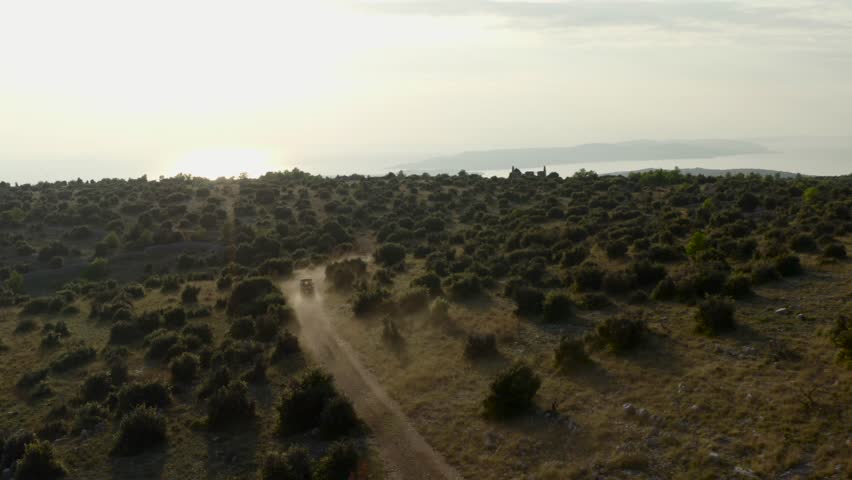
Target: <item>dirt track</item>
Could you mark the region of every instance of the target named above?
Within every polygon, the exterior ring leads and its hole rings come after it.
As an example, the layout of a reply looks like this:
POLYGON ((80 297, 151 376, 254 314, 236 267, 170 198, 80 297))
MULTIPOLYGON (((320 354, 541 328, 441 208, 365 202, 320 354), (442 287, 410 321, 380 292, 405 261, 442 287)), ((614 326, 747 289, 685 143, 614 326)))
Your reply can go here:
POLYGON ((298 280, 284 282, 283 288, 297 313, 301 327, 300 342, 335 378, 336 385, 353 401, 357 413, 369 427, 391 478, 400 479, 461 479, 460 475, 433 449, 415 429, 397 404, 387 394, 376 379, 361 363, 350 345, 335 332, 329 321, 329 316, 334 314, 325 306, 322 295, 324 274, 319 268, 306 272, 297 272, 296 277, 305 276, 313 278, 318 291, 313 299, 301 298, 298 287, 298 280))

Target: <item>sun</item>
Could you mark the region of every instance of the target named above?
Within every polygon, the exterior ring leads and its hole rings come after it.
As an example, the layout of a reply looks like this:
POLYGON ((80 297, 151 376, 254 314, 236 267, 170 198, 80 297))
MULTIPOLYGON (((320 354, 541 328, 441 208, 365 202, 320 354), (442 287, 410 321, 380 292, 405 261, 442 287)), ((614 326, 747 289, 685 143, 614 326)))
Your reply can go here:
POLYGON ((210 149, 193 150, 179 156, 173 161, 168 169, 171 176, 180 173, 211 179, 222 177, 236 177, 242 174, 246 174, 250 177, 257 177, 271 171, 278 171, 284 169, 282 162, 276 161, 271 153, 262 150, 239 148, 218 148, 210 149))

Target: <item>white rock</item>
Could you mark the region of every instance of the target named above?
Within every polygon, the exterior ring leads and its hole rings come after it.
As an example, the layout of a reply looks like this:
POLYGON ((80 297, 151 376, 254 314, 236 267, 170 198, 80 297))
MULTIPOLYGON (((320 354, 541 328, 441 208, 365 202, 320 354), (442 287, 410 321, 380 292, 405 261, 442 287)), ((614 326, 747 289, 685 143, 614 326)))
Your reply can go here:
POLYGON ((625 413, 626 414, 631 416, 636 413, 636 410, 634 406, 630 403, 627 403, 623 404, 623 409, 625 413))
POLYGON ((751 470, 747 469, 740 466, 735 466, 734 471, 734 473, 748 478, 760 478, 751 470))
POLYGON ((788 313, 788 309, 783 307, 775 310, 775 312, 776 314, 785 315, 788 313))

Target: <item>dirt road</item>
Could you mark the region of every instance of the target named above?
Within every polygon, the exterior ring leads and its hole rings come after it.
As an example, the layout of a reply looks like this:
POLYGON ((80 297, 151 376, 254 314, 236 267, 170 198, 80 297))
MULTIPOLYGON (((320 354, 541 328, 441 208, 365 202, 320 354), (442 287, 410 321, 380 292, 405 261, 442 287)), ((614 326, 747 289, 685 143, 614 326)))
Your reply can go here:
POLYGON ((369 427, 391 478, 408 480, 423 479, 461 479, 460 475, 435 451, 414 428, 397 403, 390 398, 373 375, 362 365, 352 347, 335 332, 329 320, 332 313, 325 305, 323 298, 323 273, 321 269, 297 272, 294 278, 313 277, 317 291, 313 298, 301 298, 297 280, 285 282, 282 287, 296 312, 301 326, 300 342, 324 368, 334 375, 336 384, 353 402, 358 415, 369 427))

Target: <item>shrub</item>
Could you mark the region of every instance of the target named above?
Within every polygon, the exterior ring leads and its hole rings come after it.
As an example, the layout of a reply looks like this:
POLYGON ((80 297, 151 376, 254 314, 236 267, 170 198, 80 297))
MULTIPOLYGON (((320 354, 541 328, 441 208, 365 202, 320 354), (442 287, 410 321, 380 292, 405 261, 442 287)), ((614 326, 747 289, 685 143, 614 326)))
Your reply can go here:
POLYGON ((112 389, 112 383, 108 373, 97 373, 88 376, 84 381, 81 387, 80 396, 84 402, 88 402, 92 401, 97 402, 101 402, 108 396, 112 389))
POLYGON ((236 284, 232 291, 228 302, 227 313, 233 316, 242 316, 246 315, 255 316, 265 314, 268 310, 270 305, 281 304, 285 304, 284 298, 281 293, 275 285, 270 279, 263 277, 252 277, 244 280, 236 284))
POLYGON ((212 343, 213 339, 213 331, 210 325, 206 323, 194 323, 184 327, 181 332, 183 337, 195 337, 203 344, 208 345, 212 343))
POLYGON ((320 433, 323 438, 330 439, 335 439, 347 435, 355 430, 359 426, 359 421, 351 402, 346 398, 342 396, 338 396, 329 400, 324 407, 320 415, 319 424, 320 433))
POLYGON ((421 287, 426 288, 431 296, 436 296, 441 295, 442 291, 441 286, 441 278, 434 273, 430 272, 422 275, 412 280, 410 285, 413 287, 421 287))
POLYGON ((145 356, 148 359, 161 360, 169 358, 172 352, 178 353, 176 348, 181 340, 180 336, 174 332, 171 332, 164 329, 160 329, 151 333, 145 337, 145 343, 148 347, 145 356))
POLYGON ((624 315, 610 317, 598 324, 594 332, 587 337, 587 342, 596 348, 605 348, 614 353, 621 353, 633 349, 641 343, 647 329, 645 322, 641 319, 632 319, 624 315))
POLYGON ((118 432, 115 439, 112 451, 113 455, 135 455, 166 442, 167 437, 165 417, 157 410, 151 407, 141 405, 136 407, 123 417, 119 425, 118 432))
POLYGON ((409 314, 419 312, 426 309, 429 305, 429 292, 424 288, 413 288, 402 294, 398 302, 401 312, 409 314))
POLYGON ((110 330, 109 339, 109 344, 126 344, 134 342, 142 338, 143 333, 137 324, 127 321, 119 321, 111 326, 110 330))
POLYGON ((18 334, 21 333, 26 333, 35 330, 38 325, 35 320, 29 318, 25 318, 18 321, 14 330, 14 333, 18 334))
POLYGON ((621 258, 625 256, 628 250, 628 245, 624 241, 618 240, 610 242, 605 245, 605 251, 608 258, 612 259, 616 259, 621 258))
POLYGON ((50 363, 50 368, 55 371, 62 372, 76 368, 90 362, 96 358, 96 352, 93 347, 80 346, 73 349, 65 351, 50 363))
POLYGON ((604 272, 593 262, 586 261, 574 269, 572 273, 574 291, 582 292, 600 289, 603 280, 604 272))
POLYGON ((197 303, 198 299, 198 295, 202 289, 200 287, 188 284, 186 284, 181 294, 181 299, 183 303, 188 304, 193 303, 197 303))
POLYGON ((280 453, 268 453, 262 458, 259 475, 260 480, 310 480, 311 476, 311 467, 308 452, 304 447, 294 446, 290 446, 286 452, 280 453))
POLYGON ((725 294, 734 298, 744 298, 752 294, 751 286, 752 282, 750 276, 741 273, 737 273, 729 277, 725 285, 724 290, 725 294))
POLYGON ((367 264, 361 258, 354 258, 328 264, 325 269, 326 278, 334 289, 341 290, 347 290, 351 288, 356 281, 365 277, 367 272, 367 264))
POLYGON ((301 352, 297 337, 288 331, 284 331, 283 334, 278 335, 272 355, 273 360, 277 360, 290 355, 301 352))
POLYGON ((790 245, 791 249, 797 252, 809 252, 817 250, 817 245, 815 240, 811 234, 801 233, 794 236, 790 241, 790 245))
POLYGON ((585 350, 584 344, 581 340, 568 337, 562 337, 558 345, 554 351, 554 362, 556 367, 564 371, 571 370, 591 364, 592 362, 585 350))
POLYGON ((532 287, 524 286, 515 288, 512 296, 516 306, 515 313, 523 316, 542 314, 545 298, 544 293, 540 290, 532 287))
POLYGON ((23 457, 26 451, 27 445, 36 441, 36 436, 31 432, 21 430, 8 437, 2 444, 2 458, 0 458, 0 467, 5 468, 11 467, 17 461, 23 457))
POLYGON ((753 262, 750 266, 751 274, 751 280, 754 285, 758 285, 781 279, 781 275, 773 263, 765 261, 753 262))
POLYGON ((173 381, 179 383, 188 383, 193 381, 196 377, 199 367, 199 359, 197 355, 185 352, 176 357, 170 362, 169 367, 173 381))
POLYGON ((438 322, 446 321, 450 319, 449 312, 450 304, 443 298, 439 297, 434 300, 430 306, 430 318, 434 321, 440 321, 438 322))
POLYGON ((91 281, 96 281, 104 279, 109 276, 109 266, 107 261, 103 258, 95 258, 83 271, 83 277, 91 281))
POLYGON ((688 242, 685 247, 685 250, 688 256, 695 257, 699 253, 707 249, 708 247, 708 242, 706 234, 702 231, 698 231, 693 234, 688 242))
POLYGON ((271 258, 264 261, 258 268, 258 272, 264 275, 270 275, 283 276, 290 275, 293 271, 294 266, 293 261, 288 258, 282 258, 271 258))
POLYGON ((233 321, 229 328, 229 335, 236 339, 247 339, 255 336, 255 323, 251 317, 243 317, 233 321))
POLYGON ((171 404, 171 400, 168 388, 158 381, 153 381, 146 383, 134 383, 123 386, 117 393, 116 408, 118 413, 126 413, 140 406, 156 408, 165 408, 171 404))
POLYGON ((390 293, 386 290, 378 287, 373 286, 359 289, 354 295, 352 299, 352 305, 353 313, 357 316, 363 316, 379 312, 388 308, 389 306, 390 293))
POLYGON ((521 363, 517 363, 505 371, 500 373, 490 385, 490 391, 483 403, 484 412, 486 417, 499 419, 512 417, 530 409, 532 405, 532 400, 541 385, 541 380, 529 367, 521 363))
POLYGON ((167 327, 176 328, 183 327, 186 323, 186 317, 187 319, 186 311, 181 307, 171 307, 163 312, 163 319, 164 323, 167 327))
POLYGON ((481 280, 478 275, 470 273, 457 273, 449 276, 444 282, 444 289, 447 293, 449 298, 454 301, 462 301, 474 298, 482 293, 483 289, 481 280))
POLYGON ((336 442, 331 446, 326 454, 318 460, 313 476, 313 480, 335 480, 348 479, 352 477, 357 468, 359 460, 359 456, 357 451, 350 443, 336 442))
POLYGON ((471 359, 478 359, 497 355, 497 351, 496 336, 493 334, 472 334, 467 337, 464 350, 464 357, 471 359))
POLYGON ((794 255, 783 255, 776 258, 774 262, 775 267, 780 274, 785 277, 801 274, 803 270, 801 264, 799 257, 794 255))
POLYGON ((276 315, 265 315, 257 317, 254 321, 255 337, 258 341, 265 342, 269 342, 276 339, 282 323, 276 315))
POLYGON ((838 243, 834 243, 825 247, 823 251, 823 256, 827 258, 843 259, 847 258, 847 252, 846 247, 842 244, 838 243))
POLYGON ((578 299, 578 305, 585 310, 600 310, 608 307, 612 305, 612 303, 606 295, 598 292, 594 292, 590 293, 585 293, 580 295, 578 299))
POLYGON ((52 446, 48 441, 40 440, 36 440, 26 445, 24 454, 19 463, 16 470, 16 478, 19 480, 46 480, 57 479, 65 477, 68 473, 65 467, 56 459, 52 446))
POLYGON ((208 402, 208 407, 207 422, 209 426, 216 428, 238 421, 250 420, 255 418, 255 404, 248 396, 248 387, 244 382, 238 381, 232 381, 227 385, 220 388, 212 395, 208 402))
POLYGON ((381 265, 388 266, 396 265, 404 260, 406 253, 405 249, 402 245, 395 243, 388 243, 381 246, 375 253, 376 262, 381 265))
POLYGON ((320 416, 326 404, 337 395, 330 375, 318 369, 312 369, 304 374, 286 389, 278 406, 278 430, 283 434, 297 433, 312 429, 319 425, 320 416))
POLYGON ((574 303, 568 295, 562 292, 549 292, 545 298, 543 307, 544 319, 549 322, 558 322, 570 318, 574 313, 574 303))
POLYGON ((736 325, 734 317, 734 304, 717 296, 713 296, 707 298, 699 304, 695 317, 696 324, 695 328, 697 332, 709 335, 713 335, 735 329, 736 325))

